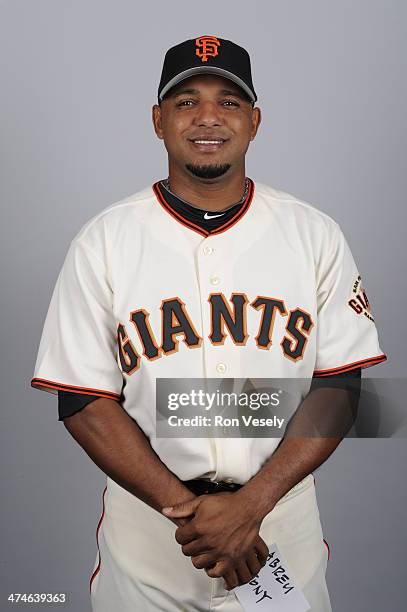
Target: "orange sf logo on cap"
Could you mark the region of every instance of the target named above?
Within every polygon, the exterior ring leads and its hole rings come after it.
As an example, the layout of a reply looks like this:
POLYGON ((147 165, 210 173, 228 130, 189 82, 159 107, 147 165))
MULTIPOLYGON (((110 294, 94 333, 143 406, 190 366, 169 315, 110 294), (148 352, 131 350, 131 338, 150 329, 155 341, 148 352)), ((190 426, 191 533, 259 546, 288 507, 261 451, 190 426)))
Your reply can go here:
POLYGON ((195 40, 196 48, 196 56, 201 57, 202 62, 206 62, 209 57, 216 57, 218 54, 218 48, 221 44, 219 40, 214 36, 201 36, 195 40))

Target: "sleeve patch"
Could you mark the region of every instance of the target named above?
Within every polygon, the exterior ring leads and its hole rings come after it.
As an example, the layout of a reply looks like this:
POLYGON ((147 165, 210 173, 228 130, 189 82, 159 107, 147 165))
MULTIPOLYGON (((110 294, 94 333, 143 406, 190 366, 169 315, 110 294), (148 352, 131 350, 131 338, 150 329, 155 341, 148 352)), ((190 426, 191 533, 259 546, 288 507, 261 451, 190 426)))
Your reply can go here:
POLYGON ((359 274, 354 282, 351 294, 348 301, 348 305, 357 315, 361 315, 367 317, 370 321, 375 322, 371 311, 371 307, 364 288, 362 285, 361 277, 359 274))

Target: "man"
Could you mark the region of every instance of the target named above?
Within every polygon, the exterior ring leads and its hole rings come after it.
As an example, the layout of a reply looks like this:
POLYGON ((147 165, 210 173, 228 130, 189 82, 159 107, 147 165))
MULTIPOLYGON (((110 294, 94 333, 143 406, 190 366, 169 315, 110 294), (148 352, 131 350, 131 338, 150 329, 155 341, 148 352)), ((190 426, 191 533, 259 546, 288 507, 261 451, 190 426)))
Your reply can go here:
POLYGON ((384 361, 366 292, 344 236, 336 222, 306 202, 246 177, 245 155, 262 122, 247 51, 232 42, 209 35, 185 41, 167 51, 152 117, 155 132, 168 151, 168 177, 103 210, 84 225, 72 242, 52 295, 31 386, 58 394, 59 418, 88 455, 107 475, 102 515, 97 528, 98 552, 90 584, 92 607, 97 612, 141 610, 241 612, 242 608, 233 589, 249 582, 266 563, 269 547, 276 542, 313 612, 329 612, 331 608, 325 580, 328 552, 323 539, 312 472, 328 458, 343 436, 303 436, 304 415, 328 413, 335 392, 343 398, 348 389, 316 388, 309 393, 312 380, 343 376, 360 377, 360 369, 384 361), (161 379, 258 379, 272 378, 308 380, 289 430, 298 433, 282 437, 160 437, 156 435, 156 380, 161 379))

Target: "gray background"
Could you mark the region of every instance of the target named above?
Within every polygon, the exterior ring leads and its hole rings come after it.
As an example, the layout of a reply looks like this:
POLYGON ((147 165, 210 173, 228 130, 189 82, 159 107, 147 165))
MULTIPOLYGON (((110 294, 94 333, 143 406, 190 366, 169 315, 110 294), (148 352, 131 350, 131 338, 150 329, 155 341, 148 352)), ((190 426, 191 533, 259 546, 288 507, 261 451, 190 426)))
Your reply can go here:
MULTIPOLYGON (((405 235, 406 49, 407 10, 404 0, 318 0, 206 2, 64 1, 58 0, 0 1, 1 157, 1 306, 2 392, 1 463, 2 467, 0 609, 9 609, 6 599, 11 592, 67 592, 71 603, 64 608, 77 612, 89 610, 88 583, 96 555, 95 529, 100 515, 104 476, 58 421, 56 397, 29 387, 45 315, 55 281, 72 237, 89 218, 106 206, 167 175, 166 154, 151 125, 151 115, 165 50, 179 41, 208 33, 237 41, 251 52, 254 82, 264 117, 259 133, 248 152, 247 175, 299 196, 331 215, 343 228, 366 285, 380 333, 381 348, 389 355, 389 362, 365 371, 365 376, 405 376, 406 330, 402 313, 406 295, 405 235)), ((345 440, 316 474, 319 505, 325 536, 331 547, 328 577, 334 612, 401 611, 407 595, 405 573, 406 444, 404 440, 349 440, 345 440)))

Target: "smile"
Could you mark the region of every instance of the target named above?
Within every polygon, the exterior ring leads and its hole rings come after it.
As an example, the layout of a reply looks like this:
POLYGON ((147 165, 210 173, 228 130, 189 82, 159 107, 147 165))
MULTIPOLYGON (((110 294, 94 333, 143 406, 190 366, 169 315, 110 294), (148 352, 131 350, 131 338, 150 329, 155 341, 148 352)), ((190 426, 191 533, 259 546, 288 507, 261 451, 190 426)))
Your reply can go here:
POLYGON ((202 151, 211 151, 216 150, 222 146, 226 141, 222 139, 213 139, 209 140, 199 139, 194 140, 190 140, 191 144, 202 151))
POLYGON ((223 144, 224 141, 222 140, 193 140, 194 143, 197 144, 209 145, 214 144, 223 144))

